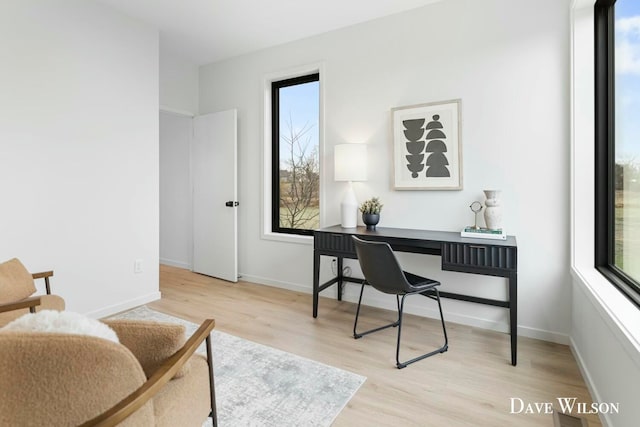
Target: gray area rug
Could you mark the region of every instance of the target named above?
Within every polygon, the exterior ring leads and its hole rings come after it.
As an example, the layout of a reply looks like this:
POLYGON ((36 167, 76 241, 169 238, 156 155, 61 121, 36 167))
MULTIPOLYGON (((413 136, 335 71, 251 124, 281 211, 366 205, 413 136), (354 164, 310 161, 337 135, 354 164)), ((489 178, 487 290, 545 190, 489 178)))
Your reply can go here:
MULTIPOLYGON (((212 347, 214 358, 214 375, 219 427, 264 426, 329 426, 367 378, 362 376, 218 331, 212 331, 212 347)), ((197 328, 197 324, 141 306, 111 318, 141 319, 183 324, 188 338, 197 328)), ((206 355, 204 344, 197 351, 206 355)), ((211 427, 211 418, 203 426, 211 427)))

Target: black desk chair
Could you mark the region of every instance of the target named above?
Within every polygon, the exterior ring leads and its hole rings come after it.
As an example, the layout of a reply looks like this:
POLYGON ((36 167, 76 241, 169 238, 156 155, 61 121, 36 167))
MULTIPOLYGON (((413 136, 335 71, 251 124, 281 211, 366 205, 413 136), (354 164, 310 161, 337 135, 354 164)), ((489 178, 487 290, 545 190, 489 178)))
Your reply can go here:
POLYGON ((354 326, 354 338, 358 339, 367 334, 391 327, 398 327, 396 354, 396 367, 401 369, 412 363, 426 358, 438 353, 442 353, 448 350, 448 340, 440 300, 438 289, 440 282, 409 273, 402 270, 389 244, 384 242, 365 241, 353 236, 354 243, 360 266, 363 272, 365 279, 362 284, 354 326), (399 358, 402 320, 404 303, 406 296, 420 294, 437 301, 441 319, 444 336, 444 345, 440 348, 407 361, 400 362, 399 358), (396 295, 398 310, 398 318, 396 322, 360 333, 356 331, 364 288, 367 283, 383 293, 396 295))

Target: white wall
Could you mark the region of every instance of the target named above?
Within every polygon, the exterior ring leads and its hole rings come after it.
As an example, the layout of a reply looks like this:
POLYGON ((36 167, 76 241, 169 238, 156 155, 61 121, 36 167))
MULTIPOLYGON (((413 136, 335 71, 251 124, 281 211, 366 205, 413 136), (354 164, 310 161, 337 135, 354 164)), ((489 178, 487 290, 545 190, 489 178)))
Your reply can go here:
POLYGON ((572 212, 572 256, 573 280, 571 346, 594 400, 598 402, 612 402, 620 404, 620 414, 602 414, 601 418, 605 426, 627 427, 637 426, 640 418, 640 407, 637 402, 640 391, 640 310, 616 289, 593 267, 594 253, 594 141, 594 77, 593 73, 594 47, 593 0, 577 0, 573 11, 572 52, 573 61, 572 138, 572 212))
MULTIPOLYGON (((263 79, 266 75, 309 63, 324 63, 325 148, 321 158, 327 168, 321 184, 325 190, 326 225, 339 222, 339 204, 344 186, 333 181, 333 146, 340 143, 365 141, 369 146, 369 181, 354 185, 360 201, 376 194, 385 203, 380 226, 448 230, 457 231, 474 220, 468 206, 473 200, 483 200, 482 189, 492 188, 503 189, 504 223, 508 233, 517 235, 519 247, 519 326, 523 334, 567 343, 570 326, 569 227, 569 2, 554 0, 486 0, 451 0, 200 68, 200 113, 239 108, 239 269, 245 279, 311 292, 312 281, 312 244, 285 243, 261 238, 261 218, 263 79), (391 181, 390 108, 456 98, 462 98, 464 191, 393 191, 391 181)), ((506 294, 506 282, 502 279, 439 271, 439 258, 404 255, 403 262, 415 270, 441 280, 445 289, 503 298, 506 294)), ((444 305, 449 320, 506 330, 507 316, 506 310, 447 300, 444 305)), ((426 303, 408 307, 411 311, 432 314, 426 303)), ((348 289, 347 299, 355 300, 355 288, 348 289)), ((332 289, 322 295, 334 297, 332 289)))
POLYGON ((81 0, 10 0, 0 2, 0 144, 0 186, 2 197, 0 213, 0 260, 18 256, 31 271, 54 270, 52 288, 66 300, 68 309, 99 316, 158 298, 158 33, 153 29, 102 6, 81 0), (135 259, 143 259, 143 274, 134 274, 135 259))
POLYGON ((181 57, 179 53, 176 53, 166 48, 161 48, 159 56, 159 93, 161 109, 187 113, 194 116, 198 112, 199 70, 199 66, 181 57))
POLYGON ((160 263, 190 269, 192 268, 193 231, 190 162, 190 147, 193 131, 193 121, 192 117, 165 111, 160 111, 160 118, 160 263))
POLYGON ((198 113, 199 67, 172 51, 161 47, 159 68, 160 120, 160 262, 184 268, 192 268, 192 210, 190 172, 190 144, 192 133, 192 117, 198 113))

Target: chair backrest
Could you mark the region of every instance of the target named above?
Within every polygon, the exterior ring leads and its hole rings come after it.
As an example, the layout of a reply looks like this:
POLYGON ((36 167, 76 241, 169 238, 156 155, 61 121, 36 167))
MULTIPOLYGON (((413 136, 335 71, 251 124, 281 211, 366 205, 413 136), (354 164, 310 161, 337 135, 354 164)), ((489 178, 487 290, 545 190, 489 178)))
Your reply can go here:
POLYGON ((21 262, 16 257, 6 262, 0 263, 0 303, 5 303, 17 301, 28 297, 37 291, 32 276, 27 270, 21 262))
POLYGON ((392 294, 399 294, 410 291, 410 287, 400 265, 397 260, 389 244, 385 242, 366 241, 352 236, 361 269, 367 282, 376 289, 382 292, 392 294))
MULTIPOLYGON (((104 339, 91 336, 41 332, 2 331, 0 333, 0 425, 7 426, 39 425, 62 426, 77 426, 109 409, 145 383, 146 377, 142 368, 132 353, 125 346, 104 339)), ((119 426, 148 426, 155 425, 153 401, 119 426)))

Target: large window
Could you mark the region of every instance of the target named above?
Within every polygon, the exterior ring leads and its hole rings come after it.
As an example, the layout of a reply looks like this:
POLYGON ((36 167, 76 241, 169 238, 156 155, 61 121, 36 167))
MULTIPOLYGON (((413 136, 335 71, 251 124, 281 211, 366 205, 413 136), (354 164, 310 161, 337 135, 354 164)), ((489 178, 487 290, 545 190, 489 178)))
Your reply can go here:
POLYGON ((272 232, 298 234, 311 234, 313 229, 318 228, 320 215, 319 194, 320 179, 319 175, 319 114, 320 108, 319 73, 271 82, 272 108, 272 214, 272 232))
POLYGON ((640 2, 636 0, 597 0, 595 7, 596 131, 596 267, 639 306, 640 304, 640 2))

